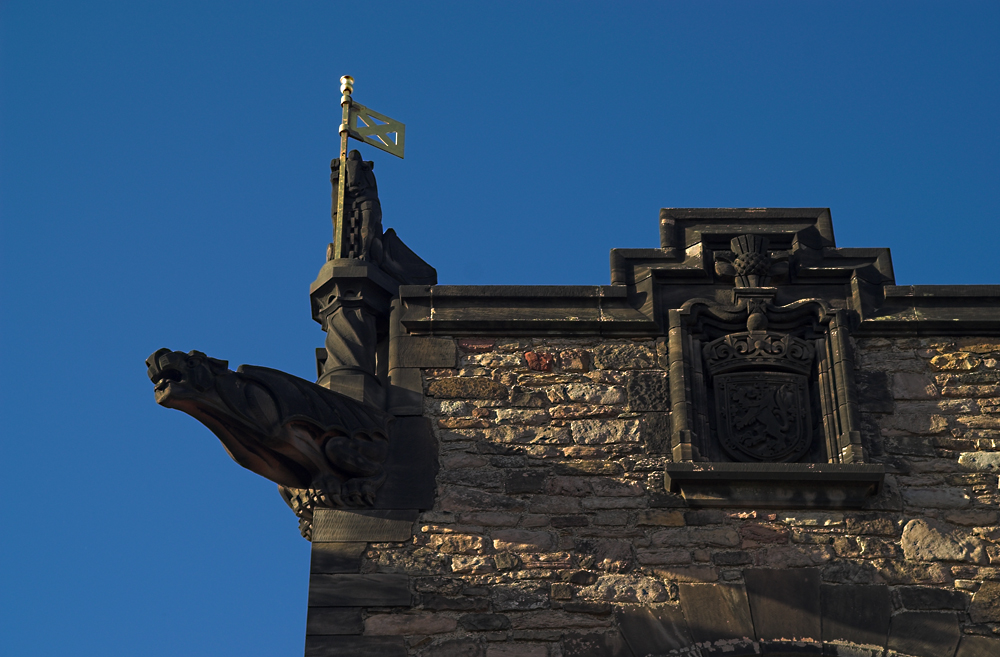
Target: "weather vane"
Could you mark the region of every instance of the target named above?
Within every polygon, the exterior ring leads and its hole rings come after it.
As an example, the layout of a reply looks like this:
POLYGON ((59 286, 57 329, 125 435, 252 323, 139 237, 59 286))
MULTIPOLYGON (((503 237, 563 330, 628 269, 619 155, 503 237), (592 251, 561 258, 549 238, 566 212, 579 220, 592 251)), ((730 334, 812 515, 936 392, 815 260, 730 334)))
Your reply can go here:
POLYGON ((370 174, 374 163, 362 162, 358 151, 348 152, 348 138, 354 138, 400 158, 404 157, 405 125, 352 100, 354 80, 352 76, 343 76, 340 80, 342 119, 339 129, 340 139, 339 161, 332 162, 337 185, 333 211, 334 241, 328 254, 328 259, 355 258, 380 260, 382 254, 370 252, 381 247, 374 236, 381 235, 381 212, 374 175, 370 174), (351 208, 347 207, 348 193, 351 197, 351 208))

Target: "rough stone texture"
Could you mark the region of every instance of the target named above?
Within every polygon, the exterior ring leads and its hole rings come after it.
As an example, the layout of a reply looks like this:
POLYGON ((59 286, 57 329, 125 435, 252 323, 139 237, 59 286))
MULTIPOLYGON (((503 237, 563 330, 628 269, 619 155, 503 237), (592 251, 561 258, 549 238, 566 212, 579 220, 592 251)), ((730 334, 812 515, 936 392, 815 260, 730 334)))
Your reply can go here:
POLYGON ((996 581, 988 581, 983 583, 972 599, 972 603, 969 611, 972 622, 979 623, 1000 623, 1000 582, 996 581))
MULTIPOLYGON (((812 511, 793 509, 690 509, 681 497, 665 492, 663 473, 669 457, 671 411, 663 341, 542 338, 457 338, 458 367, 423 369, 424 414, 435 428, 440 466, 434 508, 420 514, 410 541, 368 544, 356 566, 362 574, 406 574, 413 595, 412 606, 363 608, 367 631, 404 633, 376 639, 406 638, 408 654, 431 657, 634 656, 628 646, 686 650, 686 640, 702 642, 701 654, 809 654, 816 646, 758 642, 746 586, 747 571, 765 569, 790 574, 789 600, 802 593, 795 581, 806 580, 825 610, 821 638, 806 618, 796 625, 828 643, 854 641, 887 645, 891 613, 894 647, 911 649, 913 636, 946 652, 962 638, 958 655, 976 657, 1000 639, 991 638, 1000 621, 1000 366, 1000 344, 982 340, 959 347, 955 338, 869 338, 856 340, 856 364, 868 374, 858 385, 866 459, 884 465, 888 473, 883 494, 864 510, 812 511), (937 359, 959 351, 974 356, 937 359)), ((781 632, 781 599, 764 599, 757 581, 756 607, 778 604, 769 615, 781 632)), ((843 642, 831 655, 879 654, 843 642)))
POLYGON ((981 539, 966 536, 960 531, 948 525, 932 520, 912 520, 903 528, 902 545, 905 558, 915 561, 956 561, 983 564, 988 561, 984 543, 981 539))

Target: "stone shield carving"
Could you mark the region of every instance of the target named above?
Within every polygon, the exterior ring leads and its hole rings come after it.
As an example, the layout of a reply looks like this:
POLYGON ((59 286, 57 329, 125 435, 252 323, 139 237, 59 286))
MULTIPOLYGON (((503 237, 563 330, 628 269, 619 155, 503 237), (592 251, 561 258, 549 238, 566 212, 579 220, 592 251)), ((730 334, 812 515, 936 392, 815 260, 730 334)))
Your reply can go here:
POLYGON ((732 458, 741 461, 753 460, 773 462, 796 461, 808 450, 811 440, 811 422, 807 379, 804 375, 776 372, 752 371, 718 375, 713 378, 717 416, 717 430, 721 445, 732 458))

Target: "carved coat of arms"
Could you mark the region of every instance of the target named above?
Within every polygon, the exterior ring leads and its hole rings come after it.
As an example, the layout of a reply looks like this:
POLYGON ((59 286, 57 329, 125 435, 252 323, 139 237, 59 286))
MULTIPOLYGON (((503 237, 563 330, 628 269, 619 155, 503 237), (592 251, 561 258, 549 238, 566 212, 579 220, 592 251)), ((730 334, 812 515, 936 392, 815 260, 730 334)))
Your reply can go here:
POLYGON ((706 345, 705 354, 708 368, 712 375, 716 413, 716 431, 721 445, 732 458, 739 461, 789 462, 800 459, 809 448, 812 440, 812 425, 807 374, 812 364, 815 351, 810 343, 791 336, 759 331, 752 331, 727 335, 706 345))
POLYGON ((795 374, 760 371, 718 375, 714 382, 719 438, 724 449, 737 460, 794 461, 801 457, 810 446, 811 423, 806 376, 795 374))

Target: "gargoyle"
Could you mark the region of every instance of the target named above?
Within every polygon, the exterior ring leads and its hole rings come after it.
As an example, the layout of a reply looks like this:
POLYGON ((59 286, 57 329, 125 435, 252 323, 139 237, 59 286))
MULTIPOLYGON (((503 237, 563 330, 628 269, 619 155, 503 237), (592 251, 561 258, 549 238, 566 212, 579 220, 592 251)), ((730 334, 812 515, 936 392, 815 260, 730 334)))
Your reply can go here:
POLYGON ((243 365, 235 372, 228 369, 228 362, 208 357, 197 350, 187 353, 160 349, 147 359, 148 374, 154 385, 157 404, 183 411, 206 425, 221 441, 232 458, 242 466, 278 484, 286 500, 301 492, 321 500, 323 506, 371 506, 386 476, 383 466, 389 451, 388 443, 390 415, 298 377, 273 369, 243 365))

